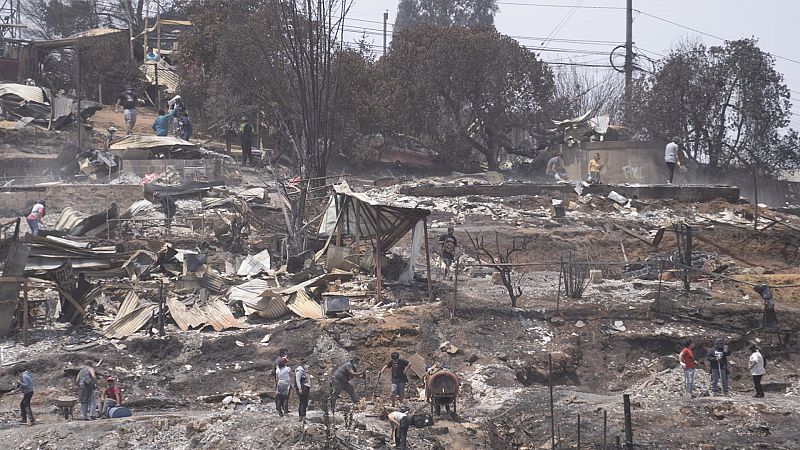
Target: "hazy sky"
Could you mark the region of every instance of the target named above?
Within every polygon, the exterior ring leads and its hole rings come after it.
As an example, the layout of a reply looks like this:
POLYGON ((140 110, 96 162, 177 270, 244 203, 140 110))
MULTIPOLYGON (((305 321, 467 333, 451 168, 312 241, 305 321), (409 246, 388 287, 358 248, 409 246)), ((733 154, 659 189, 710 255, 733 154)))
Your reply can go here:
MULTIPOLYGON (((786 83, 792 91, 793 108, 792 127, 800 130, 800 74, 800 32, 797 27, 800 14, 800 0, 747 1, 743 0, 633 0, 633 7, 643 13, 634 12, 633 39, 640 53, 659 60, 676 43, 687 38, 700 40, 708 45, 722 44, 720 40, 650 17, 655 16, 725 39, 756 37, 762 50, 793 60, 776 59, 776 68, 783 73, 786 83)), ((570 50, 566 52, 543 51, 540 57, 547 61, 567 61, 604 65, 608 63, 607 53, 615 46, 610 43, 595 44, 557 41, 562 40, 586 40, 625 43, 625 0, 500 0, 495 22, 497 29, 506 35, 535 38, 518 40, 526 46, 540 46, 543 40, 572 12, 571 16, 553 36, 548 48, 570 50), (577 3, 585 8, 572 9, 577 3), (557 5, 565 7, 550 7, 541 5, 557 5), (624 9, 601 9, 605 7, 624 9)), ((380 52, 382 44, 382 27, 383 13, 388 10, 390 24, 394 22, 398 0, 353 0, 353 6, 349 14, 347 39, 355 39, 364 30, 374 42, 376 51, 380 52)))

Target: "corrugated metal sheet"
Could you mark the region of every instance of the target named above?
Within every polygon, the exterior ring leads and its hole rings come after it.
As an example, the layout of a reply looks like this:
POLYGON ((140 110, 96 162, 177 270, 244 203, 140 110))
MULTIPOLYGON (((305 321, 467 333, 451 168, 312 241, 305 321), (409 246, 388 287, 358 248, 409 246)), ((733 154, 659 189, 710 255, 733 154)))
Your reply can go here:
POLYGON ((215 331, 219 331, 230 328, 246 328, 247 326, 236 319, 228 307, 219 299, 210 301, 204 305, 200 305, 196 303, 190 306, 186 306, 175 298, 168 298, 166 303, 171 316, 181 330, 186 331, 193 328, 201 328, 207 325, 212 326, 215 331))
POLYGON ((122 339, 140 330, 149 321, 153 314, 159 307, 154 304, 146 304, 138 307, 131 312, 116 320, 101 333, 106 337, 112 339, 122 339))
POLYGON ((147 81, 151 84, 156 85, 156 74, 155 76, 156 64, 158 67, 158 85, 163 86, 166 93, 175 93, 181 81, 180 77, 169 65, 162 61, 158 61, 157 63, 149 63, 143 64, 140 68, 145 74, 147 81))
POLYGON ((291 295, 285 305, 293 312, 302 317, 312 319, 320 319, 324 317, 322 307, 315 301, 308 296, 306 290, 302 289, 291 295))
MULTIPOLYGON (((286 300, 282 297, 272 297, 270 298, 264 298, 265 302, 266 302, 263 310, 257 311, 258 315, 261 317, 269 319, 278 319, 292 313, 292 311, 287 307, 286 300)), ((247 308, 245 308, 246 312, 247 308)))
POLYGON ((48 99, 44 91, 41 87, 24 85, 15 83, 4 83, 0 85, 0 97, 5 97, 15 102, 17 97, 27 102, 47 103, 48 99))
POLYGON ((346 182, 334 185, 335 193, 331 197, 328 203, 327 209, 320 225, 319 236, 331 236, 336 230, 337 218, 339 223, 339 230, 343 234, 355 235, 356 213, 359 217, 359 234, 362 239, 371 238, 377 235, 380 227, 380 248, 385 251, 393 246, 421 220, 428 216, 431 211, 426 209, 402 207, 384 204, 361 193, 354 193, 346 182))
POLYGON ((166 300, 166 305, 169 310, 171 316, 181 330, 186 331, 192 328, 197 328, 206 323, 206 319, 205 315, 201 309, 197 307, 188 307, 173 297, 168 297, 166 300))
POLYGON ((221 300, 217 299, 209 302, 208 304, 203 306, 202 309, 207 319, 207 323, 213 327, 215 331, 219 331, 230 328, 247 328, 247 326, 235 318, 229 308, 221 300))
POLYGON ((112 144, 109 148, 111 150, 144 149, 152 148, 180 146, 181 147, 197 147, 197 144, 174 137, 170 136, 140 135, 129 135, 112 144))
POLYGON ((86 215, 78 212, 70 207, 65 207, 60 214, 57 222, 53 229, 57 231, 67 231, 85 219, 86 215))
POLYGON ((136 293, 132 291, 128 291, 119 309, 115 320, 120 319, 140 306, 141 301, 139 297, 136 293))
POLYGON ((3 273, 3 277, 19 277, 23 276, 30 250, 30 246, 23 243, 17 242, 12 245, 6 258, 3 273))
POLYGON ((415 374, 418 378, 422 380, 426 376, 427 370, 427 365, 423 357, 417 353, 413 355, 408 358, 411 368, 411 372, 415 374))
POLYGON ((204 273, 202 278, 200 281, 200 286, 208 289, 213 293, 217 294, 221 294, 224 290, 226 285, 225 279, 221 277, 217 274, 213 272, 209 269, 204 273))
POLYGON ((265 310, 270 302, 270 299, 262 296, 265 291, 275 286, 275 282, 270 282, 269 280, 255 279, 234 287, 228 291, 228 298, 230 303, 238 302, 242 302, 246 314, 252 314, 252 313, 265 310))

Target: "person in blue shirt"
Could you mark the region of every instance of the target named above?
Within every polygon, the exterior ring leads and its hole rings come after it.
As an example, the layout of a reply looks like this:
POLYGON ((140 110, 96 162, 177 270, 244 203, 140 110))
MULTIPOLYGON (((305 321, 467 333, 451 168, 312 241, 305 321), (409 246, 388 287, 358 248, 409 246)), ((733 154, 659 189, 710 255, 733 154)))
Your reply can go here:
POLYGON ((149 46, 147 54, 145 56, 145 62, 156 62, 160 59, 158 54, 156 54, 153 48, 149 46))
POLYGON ((167 113, 163 110, 158 110, 158 116, 154 121, 152 128, 155 132, 155 136, 168 136, 169 131, 174 113, 173 111, 167 113))
POLYGON ((31 401, 34 390, 34 386, 30 372, 26 369, 22 367, 19 367, 15 369, 16 374, 20 377, 18 387, 18 389, 23 395, 20 405, 21 417, 21 422, 32 425, 36 423, 31 408, 31 401), (28 422, 28 418, 30 418, 30 422, 28 422))

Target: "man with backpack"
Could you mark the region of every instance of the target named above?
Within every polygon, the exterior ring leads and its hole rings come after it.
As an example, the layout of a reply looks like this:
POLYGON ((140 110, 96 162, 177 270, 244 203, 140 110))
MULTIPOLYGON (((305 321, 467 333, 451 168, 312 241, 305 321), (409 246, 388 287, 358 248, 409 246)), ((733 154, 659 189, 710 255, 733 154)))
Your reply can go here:
POLYGON ((410 368, 410 362, 400 357, 398 352, 391 352, 391 360, 380 370, 379 375, 383 373, 386 369, 390 369, 392 377, 391 382, 391 406, 394 407, 397 399, 401 404, 404 400, 404 396, 407 379, 407 373, 410 368))
POLYGON ((86 361, 85 365, 80 369, 76 378, 76 382, 79 390, 80 416, 80 420, 95 420, 97 415, 96 406, 96 397, 95 393, 97 386, 95 369, 93 361, 86 361))
POLYGON ((723 344, 722 338, 716 338, 714 342, 714 346, 707 351, 707 360, 710 362, 712 383, 712 394, 717 395, 719 391, 718 386, 721 380, 722 386, 722 390, 724 397, 729 395, 728 365, 727 357, 730 356, 731 352, 728 346, 723 344))

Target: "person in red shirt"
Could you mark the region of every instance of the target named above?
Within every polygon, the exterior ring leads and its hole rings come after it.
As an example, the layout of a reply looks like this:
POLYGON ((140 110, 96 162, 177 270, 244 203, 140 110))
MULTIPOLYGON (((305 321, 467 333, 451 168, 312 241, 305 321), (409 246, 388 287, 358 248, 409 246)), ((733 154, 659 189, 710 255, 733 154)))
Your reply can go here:
POLYGON ((684 370, 685 390, 685 397, 690 399, 693 395, 694 382, 696 365, 696 361, 693 353, 691 349, 692 345, 692 341, 687 341, 680 353, 679 358, 681 366, 684 370))
POLYGON ((107 383, 107 387, 104 391, 104 397, 101 417, 108 418, 109 410, 114 407, 122 405, 122 400, 121 391, 119 387, 115 385, 115 381, 113 377, 109 377, 106 379, 107 383))

